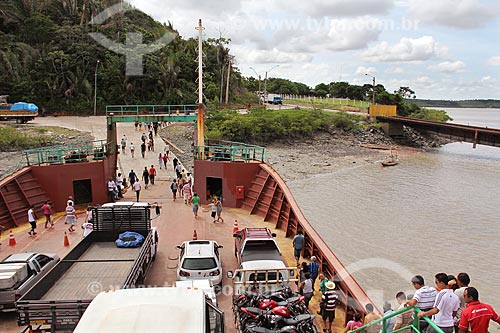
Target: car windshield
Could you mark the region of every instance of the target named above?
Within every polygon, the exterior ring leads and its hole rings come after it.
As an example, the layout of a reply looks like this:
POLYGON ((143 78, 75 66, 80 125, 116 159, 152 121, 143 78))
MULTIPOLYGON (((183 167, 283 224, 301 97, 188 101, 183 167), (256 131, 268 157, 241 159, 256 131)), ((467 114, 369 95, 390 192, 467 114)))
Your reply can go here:
POLYGON ((216 262, 214 258, 186 258, 183 263, 182 268, 188 270, 206 270, 213 269, 217 267, 216 262))

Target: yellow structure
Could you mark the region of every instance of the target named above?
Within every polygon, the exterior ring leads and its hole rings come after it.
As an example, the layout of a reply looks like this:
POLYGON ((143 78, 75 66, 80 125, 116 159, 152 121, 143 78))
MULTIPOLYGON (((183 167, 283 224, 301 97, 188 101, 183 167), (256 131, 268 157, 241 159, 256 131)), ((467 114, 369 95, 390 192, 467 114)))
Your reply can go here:
POLYGON ((393 116, 397 116, 397 106, 395 105, 371 105, 369 109, 369 115, 370 117, 383 116, 388 117, 393 116))

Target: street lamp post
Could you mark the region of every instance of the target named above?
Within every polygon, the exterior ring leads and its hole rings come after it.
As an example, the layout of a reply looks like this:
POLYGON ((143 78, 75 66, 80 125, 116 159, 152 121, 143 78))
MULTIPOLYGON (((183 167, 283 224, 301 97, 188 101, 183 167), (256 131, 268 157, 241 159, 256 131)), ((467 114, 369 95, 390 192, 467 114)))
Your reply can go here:
POLYGON ((95 75, 94 90, 94 116, 96 116, 97 108, 96 104, 97 100, 97 76, 98 66, 100 62, 100 60, 97 60, 95 71, 95 75))
POLYGON ((373 84, 372 82, 373 87, 372 94, 372 104, 375 105, 375 80, 376 80, 375 76, 370 75, 366 73, 364 74, 367 76, 372 77, 373 81, 372 80, 373 84))
POLYGON ((267 74, 270 72, 274 69, 280 66, 278 65, 280 64, 276 65, 267 71, 265 72, 264 87, 264 93, 265 99, 267 102, 267 74))

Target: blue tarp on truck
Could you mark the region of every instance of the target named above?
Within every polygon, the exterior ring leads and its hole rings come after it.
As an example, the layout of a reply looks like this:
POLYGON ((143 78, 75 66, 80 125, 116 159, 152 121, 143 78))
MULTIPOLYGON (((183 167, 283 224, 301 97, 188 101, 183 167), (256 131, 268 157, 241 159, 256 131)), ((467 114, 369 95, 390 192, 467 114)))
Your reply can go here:
POLYGON ((26 110, 32 112, 36 112, 38 111, 38 107, 35 104, 22 102, 17 102, 19 103, 15 103, 11 106, 10 111, 17 111, 26 110))

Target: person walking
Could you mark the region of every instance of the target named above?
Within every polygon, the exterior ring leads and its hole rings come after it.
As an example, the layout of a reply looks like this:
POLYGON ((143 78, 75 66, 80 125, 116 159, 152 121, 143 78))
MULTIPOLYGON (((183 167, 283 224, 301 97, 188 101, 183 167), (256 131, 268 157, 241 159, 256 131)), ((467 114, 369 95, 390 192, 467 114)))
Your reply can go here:
POLYGON ((176 180, 174 179, 171 184, 170 186, 172 193, 173 197, 173 201, 177 200, 176 199, 177 193, 178 188, 176 180))
POLYGON ((167 169, 167 163, 169 159, 168 156, 169 155, 165 153, 163 156, 163 160, 165 172, 167 169))
POLYGON ((34 211, 34 207, 35 206, 31 205, 28 211, 28 220, 31 226, 31 230, 27 233, 31 236, 33 236, 37 234, 36 231, 36 221, 37 217, 35 212, 34 211))
POLYGON ((495 311, 491 305, 479 301, 479 294, 477 289, 473 287, 467 287, 464 291, 464 299, 467 304, 466 308, 462 311, 458 327, 459 329, 459 333, 487 333, 490 320, 500 324, 500 316, 495 311))
POLYGON ((129 178, 129 182, 132 187, 133 185, 136 181, 138 179, 136 174, 132 168, 131 171, 130 171, 128 176, 129 178))
POLYGON ((309 307, 309 303, 313 295, 313 288, 312 281, 310 277, 310 274, 311 273, 307 272, 304 274, 305 280, 299 284, 299 290, 302 290, 302 293, 304 297, 304 301, 307 308, 309 307))
POLYGON ((212 199, 211 203, 209 205, 211 208, 211 216, 214 224, 215 222, 216 224, 217 205, 216 207, 215 199, 212 199))
POLYGON ((140 179, 136 179, 136 180, 133 185, 133 188, 136 193, 136 201, 139 202, 139 200, 141 189, 141 184, 139 180, 140 179))
POLYGON ((147 143, 143 142, 141 144, 141 152, 142 158, 145 158, 146 148, 146 144, 147 143))
POLYGON ((160 170, 162 169, 163 161, 163 156, 161 152, 160 152, 158 156, 158 162, 160 170))
POLYGON ((70 225, 69 229, 67 230, 71 233, 75 231, 74 226, 75 228, 76 222, 76 214, 75 209, 73 205, 74 204, 70 202, 66 208, 66 214, 67 220, 70 225))
POLYGON ((313 282, 313 290, 314 288, 315 281, 318 276, 319 272, 319 264, 317 261, 317 260, 316 256, 311 256, 311 261, 308 266, 311 277, 311 279, 313 282))
POLYGON ((135 158, 135 147, 132 141, 130 144, 130 149, 131 157, 134 158, 135 158))
POLYGON ((189 183, 185 183, 182 188, 182 191, 185 204, 188 204, 189 201, 191 196, 191 189, 189 183))
MULTIPOLYGON (((70 201, 74 206, 74 202, 72 196, 69 196, 67 201, 67 205, 69 205, 70 201)), ((68 222, 66 217, 65 215, 64 224, 68 224, 68 222)))
POLYGON ((154 185, 156 174, 156 170, 152 164, 151 167, 149 170, 149 176, 151 185, 154 185))
POLYGON ((126 152, 126 144, 127 138, 125 134, 124 133, 121 139, 121 149, 123 154, 127 153, 126 152))
POLYGON ((302 230, 299 230, 297 234, 293 239, 293 242, 292 242, 294 249, 294 256, 296 260, 296 264, 298 265, 304 242, 305 239, 304 238, 302 230))
POLYGON ((224 221, 224 219, 222 217, 222 204, 218 197, 215 199, 216 209, 217 217, 217 221, 221 221, 222 224, 224 221))
POLYGON ((319 284, 319 288, 321 292, 322 296, 325 293, 326 289, 326 283, 330 281, 328 279, 323 272, 320 272, 318 276, 319 284))
POLYGON ((175 156, 172 161, 173 165, 174 172, 175 170, 176 172, 176 167, 178 163, 178 160, 175 156))
POLYGON ((198 193, 194 193, 191 199, 193 205, 192 208, 194 215, 195 219, 198 215, 199 205, 200 197, 196 194, 198 193))
POLYGON ((332 280, 326 283, 326 292, 322 295, 322 299, 320 305, 321 312, 323 321, 323 332, 327 332, 332 333, 332 325, 335 318, 335 314, 336 304, 338 300, 338 295, 335 289, 335 284, 332 280), (326 323, 328 319, 328 324, 326 323))
POLYGON ((143 180, 145 184, 145 189, 149 188, 148 187, 149 181, 149 170, 148 172, 147 167, 144 167, 144 169, 142 175, 143 180))
POLYGON ((48 228, 48 224, 50 223, 50 227, 53 227, 53 223, 51 220, 51 208, 47 201, 45 201, 43 206, 42 207, 43 213, 45 216, 45 228, 48 228))

